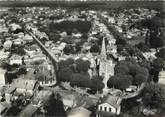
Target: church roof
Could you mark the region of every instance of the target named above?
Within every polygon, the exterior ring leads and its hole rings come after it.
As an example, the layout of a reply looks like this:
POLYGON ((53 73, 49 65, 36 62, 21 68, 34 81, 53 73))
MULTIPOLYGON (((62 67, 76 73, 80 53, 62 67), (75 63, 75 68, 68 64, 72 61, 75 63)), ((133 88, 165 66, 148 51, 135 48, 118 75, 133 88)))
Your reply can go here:
POLYGON ((106 56, 106 48, 105 44, 105 40, 104 37, 102 41, 101 54, 102 56, 106 56))

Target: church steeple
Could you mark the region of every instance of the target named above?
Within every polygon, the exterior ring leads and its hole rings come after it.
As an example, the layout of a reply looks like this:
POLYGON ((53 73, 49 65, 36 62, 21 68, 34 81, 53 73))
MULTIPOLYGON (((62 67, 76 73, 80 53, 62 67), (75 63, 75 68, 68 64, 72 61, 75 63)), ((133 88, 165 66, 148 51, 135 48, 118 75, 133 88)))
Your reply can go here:
POLYGON ((101 54, 100 52, 101 59, 106 60, 107 56, 106 51, 105 40, 104 37, 102 41, 101 54))

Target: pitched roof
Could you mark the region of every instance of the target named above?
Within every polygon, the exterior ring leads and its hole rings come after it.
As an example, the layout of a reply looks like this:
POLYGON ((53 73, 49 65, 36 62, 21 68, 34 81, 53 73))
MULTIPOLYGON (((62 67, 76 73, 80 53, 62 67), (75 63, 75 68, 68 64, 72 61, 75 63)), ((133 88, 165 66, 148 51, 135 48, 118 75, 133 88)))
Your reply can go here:
POLYGON ((164 72, 163 70, 159 72, 159 77, 165 77, 165 70, 164 72))
POLYGON ((17 88, 20 88, 29 90, 33 90, 37 82, 36 80, 32 80, 24 79, 18 78, 20 79, 15 79, 13 82, 13 86, 17 88))
POLYGON ((78 117, 89 117, 91 113, 90 111, 82 107, 78 107, 76 108, 75 108, 70 111, 69 111, 67 115, 69 116, 67 117, 72 117, 73 115, 73 117, 77 115, 82 115, 78 117))
POLYGON ((6 93, 10 94, 14 92, 16 88, 11 85, 12 86, 7 86, 5 92, 6 93))
POLYGON ((5 102, 1 102, 0 105, 0 114, 5 110, 10 108, 11 106, 11 105, 5 102))
POLYGON ((34 113, 38 110, 38 107, 36 106, 32 106, 34 105, 30 104, 20 113, 20 117, 32 117, 34 113))
POLYGON ((107 103, 116 108, 118 108, 120 106, 122 99, 120 97, 111 95, 107 95, 107 96, 103 98, 101 104, 103 103, 107 103))
POLYGON ((10 60, 22 60, 22 56, 16 55, 18 54, 13 54, 10 58, 10 60))
POLYGON ((49 100, 51 98, 49 97, 53 95, 53 92, 48 90, 42 90, 42 92, 41 90, 35 98, 34 98, 33 102, 34 104, 38 104, 40 102, 43 104, 49 100))

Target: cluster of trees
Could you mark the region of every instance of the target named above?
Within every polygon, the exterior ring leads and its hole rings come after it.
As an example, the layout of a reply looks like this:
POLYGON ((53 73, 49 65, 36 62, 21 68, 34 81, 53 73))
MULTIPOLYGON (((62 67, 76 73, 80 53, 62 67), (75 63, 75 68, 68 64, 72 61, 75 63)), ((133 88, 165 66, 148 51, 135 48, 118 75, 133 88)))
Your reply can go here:
MULTIPOLYGON (((139 48, 135 46, 127 45, 125 47, 121 45, 120 46, 119 44, 117 49, 120 54, 127 57, 132 56, 132 57, 136 56, 138 59, 143 59, 144 58, 142 52, 140 50, 142 49, 139 49, 139 48)), ((148 51, 148 50, 147 49, 147 51, 148 51)))
POLYGON ((142 99, 143 103, 147 106, 150 106, 152 108, 158 108, 156 109, 160 108, 165 105, 165 87, 162 85, 160 85, 156 83, 150 82, 152 83, 148 83, 145 87, 142 93, 142 99))
POLYGON ((66 31, 69 36, 72 32, 74 30, 72 29, 76 29, 80 32, 83 33, 86 32, 87 34, 91 27, 91 22, 89 21, 83 21, 77 20, 79 21, 65 21, 58 23, 51 23, 49 27, 49 28, 52 32, 53 30, 66 31))
POLYGON ((93 76, 91 79, 89 74, 88 71, 90 67, 90 63, 89 61, 85 61, 81 59, 78 59, 74 61, 75 60, 68 58, 70 59, 68 59, 64 61, 63 60, 59 62, 59 69, 60 69, 58 73, 58 81, 66 82, 70 82, 71 86, 76 86, 90 88, 93 90, 97 91, 98 90, 102 90, 104 87, 104 85, 100 79, 100 77, 98 76, 93 76))
POLYGON ((163 39, 164 41, 164 37, 158 34, 161 32, 157 30, 153 30, 151 31, 150 32, 150 36, 149 40, 150 38, 149 42, 151 47, 154 48, 158 48, 163 46, 164 44, 163 39))
POLYGON ((150 50, 149 46, 146 44, 141 42, 135 46, 137 47, 137 48, 143 52, 149 52, 150 50))
POLYGON ((112 88, 113 87, 118 89, 125 90, 127 88, 132 84, 136 85, 140 85, 144 82, 146 82, 149 76, 149 72, 147 68, 140 66, 135 60, 127 59, 129 60, 125 60, 118 62, 118 63, 115 67, 115 75, 109 79, 107 83, 108 87, 112 88))
POLYGON ((67 39, 62 40, 62 42, 66 42, 67 44, 64 49, 65 50, 63 50, 66 55, 73 54, 80 52, 84 43, 85 43, 86 39, 81 38, 83 39, 79 39, 79 42, 75 42, 75 40, 71 38, 67 38, 67 39))
POLYGON ((42 115, 51 116, 59 116, 66 117, 66 111, 65 113, 63 102, 62 102, 60 94, 54 94, 53 92, 52 96, 51 94, 49 98, 46 102, 45 100, 44 107, 44 111, 46 112, 36 115, 39 116, 44 116, 42 115))
POLYGON ((151 19, 147 19, 143 20, 139 23, 141 27, 148 28, 149 30, 146 35, 146 42, 149 43, 150 47, 154 48, 158 48, 164 46, 164 37, 162 33, 163 33, 160 29, 160 27, 163 27, 163 22, 164 16, 163 12, 161 13, 159 15, 159 13, 154 17, 151 19))

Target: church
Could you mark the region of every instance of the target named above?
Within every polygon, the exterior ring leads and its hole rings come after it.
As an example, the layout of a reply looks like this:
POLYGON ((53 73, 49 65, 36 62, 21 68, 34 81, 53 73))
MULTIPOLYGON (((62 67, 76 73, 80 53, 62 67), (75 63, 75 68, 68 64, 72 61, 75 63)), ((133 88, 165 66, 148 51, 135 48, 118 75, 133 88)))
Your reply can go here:
MULTIPOLYGON (((107 83, 108 79, 112 76, 114 75, 114 71, 115 63, 114 64, 112 59, 107 59, 107 54, 105 41, 104 37, 102 43, 101 52, 99 58, 98 62, 99 60, 99 76, 102 76, 104 78, 103 81, 105 84, 107 83)), ((108 85, 104 85, 106 86, 108 85)))

